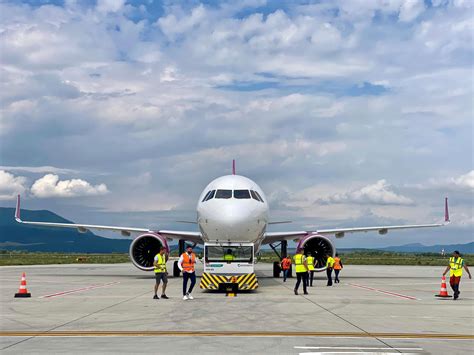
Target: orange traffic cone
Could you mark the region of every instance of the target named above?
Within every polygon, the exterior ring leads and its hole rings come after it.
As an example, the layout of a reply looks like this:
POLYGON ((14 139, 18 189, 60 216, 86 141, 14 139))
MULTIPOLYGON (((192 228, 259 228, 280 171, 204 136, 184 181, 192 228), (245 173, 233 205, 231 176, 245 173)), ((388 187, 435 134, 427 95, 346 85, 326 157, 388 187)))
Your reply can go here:
POLYGON ((26 276, 24 272, 22 275, 19 291, 19 292, 15 294, 14 298, 24 298, 31 297, 31 295, 32 294, 28 293, 26 286, 26 276))
POLYGON ((446 284, 446 278, 443 274, 441 284, 441 288, 440 293, 435 295, 437 297, 445 298, 449 298, 452 297, 452 296, 448 294, 446 284))

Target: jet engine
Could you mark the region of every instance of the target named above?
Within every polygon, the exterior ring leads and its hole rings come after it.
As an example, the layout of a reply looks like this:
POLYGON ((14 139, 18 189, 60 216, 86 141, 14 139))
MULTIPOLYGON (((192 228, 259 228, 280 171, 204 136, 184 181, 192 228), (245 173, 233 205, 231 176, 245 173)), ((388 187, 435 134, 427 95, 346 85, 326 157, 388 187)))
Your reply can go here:
POLYGON ((133 264, 138 268, 145 271, 149 271, 154 269, 153 265, 154 257, 158 254, 161 247, 164 246, 168 250, 169 250, 166 239, 162 235, 155 233, 146 233, 135 238, 132 242, 130 246, 129 253, 133 264))
POLYGON ((327 255, 335 256, 336 249, 330 239, 322 235, 312 234, 301 239, 298 244, 297 249, 303 248, 305 255, 312 255, 315 259, 316 264, 315 271, 324 271, 326 268, 327 255))

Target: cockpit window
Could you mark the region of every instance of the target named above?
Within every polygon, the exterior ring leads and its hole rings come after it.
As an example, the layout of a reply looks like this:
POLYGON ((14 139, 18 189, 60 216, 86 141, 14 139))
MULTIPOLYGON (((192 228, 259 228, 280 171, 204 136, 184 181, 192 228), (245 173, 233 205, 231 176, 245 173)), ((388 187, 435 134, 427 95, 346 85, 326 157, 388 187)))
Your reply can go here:
POLYGON ((208 191, 204 197, 201 202, 207 201, 208 197, 211 193, 213 191, 208 191))
POLYGON ((210 190, 212 191, 208 191, 208 192, 205 196, 202 201, 203 202, 207 201, 213 198, 216 190, 210 190))
POLYGON ((228 199, 232 198, 232 190, 217 190, 215 196, 216 199, 228 199))
POLYGON ((258 192, 251 190, 250 192, 253 199, 254 199, 260 202, 263 202, 263 200, 259 194, 258 193, 258 192))
POLYGON ((250 194, 248 190, 234 190, 234 198, 239 199, 250 199, 250 194))
POLYGON ((264 202, 263 199, 257 191, 255 191, 255 193, 259 199, 262 203, 264 202))
POLYGON ((207 197, 205 201, 207 201, 213 198, 216 190, 212 190, 211 192, 210 190, 210 193, 207 197))

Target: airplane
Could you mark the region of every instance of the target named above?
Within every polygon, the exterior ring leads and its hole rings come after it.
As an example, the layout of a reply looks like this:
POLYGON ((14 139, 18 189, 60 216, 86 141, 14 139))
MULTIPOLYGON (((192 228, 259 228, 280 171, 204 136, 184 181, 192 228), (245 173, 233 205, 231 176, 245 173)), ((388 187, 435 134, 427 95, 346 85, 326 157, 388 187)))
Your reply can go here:
MULTIPOLYGON (((267 227, 272 224, 285 223, 289 221, 273 222, 269 220, 269 204, 263 191, 253 180, 235 173, 235 161, 233 161, 232 175, 221 176, 210 182, 201 193, 197 206, 197 222, 187 222, 197 224, 199 231, 155 230, 143 228, 82 224, 56 223, 33 221, 23 221, 20 216, 20 196, 18 194, 15 215, 15 220, 19 223, 47 227, 74 228, 83 233, 89 230, 101 230, 117 232, 125 237, 129 237, 133 234, 138 234, 131 243, 129 252, 132 263, 138 268, 145 271, 153 270, 153 259, 162 245, 169 251, 168 241, 179 240, 180 253, 184 251, 184 241, 195 244, 224 243, 235 245, 246 243, 253 246, 252 256, 259 251, 262 245, 269 244, 276 253, 274 243, 280 242, 282 249, 282 254, 286 254, 286 247, 289 240, 297 242, 297 249, 303 249, 305 253, 312 254, 315 258, 317 271, 325 270, 327 255, 335 256, 336 248, 328 236, 343 237, 348 233, 354 233, 375 231, 382 235, 394 230, 440 227, 450 223, 448 209, 448 199, 445 197, 445 214, 443 223, 428 224, 357 227, 326 229, 319 229, 307 231, 301 230, 285 232, 267 232, 267 227)), ((179 270, 175 262, 173 274, 179 277, 179 270)), ((274 277, 278 272, 278 262, 274 263, 274 277)))

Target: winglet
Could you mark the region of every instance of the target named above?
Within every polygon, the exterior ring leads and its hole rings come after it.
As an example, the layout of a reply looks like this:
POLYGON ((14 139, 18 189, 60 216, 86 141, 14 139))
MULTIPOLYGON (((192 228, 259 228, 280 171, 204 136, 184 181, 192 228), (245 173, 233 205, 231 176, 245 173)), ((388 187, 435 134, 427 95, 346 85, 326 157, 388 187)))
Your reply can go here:
POLYGON ((233 159, 232 166, 232 174, 235 175, 236 173, 235 163, 235 159, 233 159))
POLYGON ((445 197, 445 222, 448 223, 450 222, 448 206, 448 197, 445 197))
POLYGON ((18 193, 17 198, 15 214, 15 220, 20 223, 22 222, 21 218, 20 217, 20 196, 18 193))

